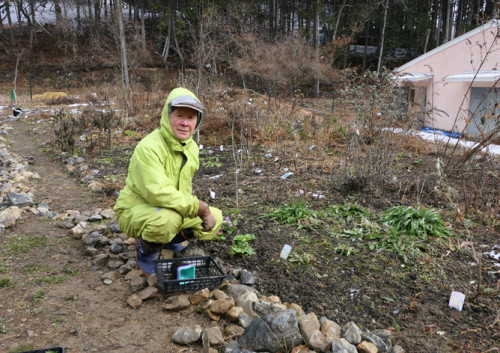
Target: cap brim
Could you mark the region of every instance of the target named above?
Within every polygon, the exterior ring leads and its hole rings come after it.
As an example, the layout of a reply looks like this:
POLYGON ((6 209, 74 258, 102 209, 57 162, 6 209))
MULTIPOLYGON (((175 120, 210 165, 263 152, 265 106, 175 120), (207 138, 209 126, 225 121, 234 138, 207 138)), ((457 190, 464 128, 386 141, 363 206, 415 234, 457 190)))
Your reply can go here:
POLYGON ((181 96, 179 96, 172 99, 170 103, 171 107, 185 107, 193 109, 201 113, 205 112, 204 111, 204 108, 202 104, 198 100, 191 96, 185 95, 181 96))

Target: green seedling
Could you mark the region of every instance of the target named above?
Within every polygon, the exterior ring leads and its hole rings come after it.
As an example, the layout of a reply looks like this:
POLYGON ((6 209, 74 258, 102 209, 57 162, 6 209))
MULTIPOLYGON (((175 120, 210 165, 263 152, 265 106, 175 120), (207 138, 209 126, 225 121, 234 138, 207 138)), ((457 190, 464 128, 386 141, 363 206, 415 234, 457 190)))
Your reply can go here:
POLYGON ((230 248, 231 250, 233 255, 239 256, 243 256, 252 255, 256 254, 255 250, 248 244, 248 242, 255 239, 255 235, 251 234, 245 234, 243 235, 238 235, 234 237, 233 242, 233 246, 232 244, 230 248))

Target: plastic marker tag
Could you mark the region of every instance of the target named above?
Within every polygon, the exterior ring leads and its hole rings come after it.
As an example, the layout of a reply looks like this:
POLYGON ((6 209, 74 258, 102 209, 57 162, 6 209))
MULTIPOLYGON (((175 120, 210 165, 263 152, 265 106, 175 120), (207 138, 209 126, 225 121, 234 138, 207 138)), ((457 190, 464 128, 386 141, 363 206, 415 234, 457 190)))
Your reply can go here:
POLYGON ((459 310, 457 311, 462 311, 463 306, 465 299, 465 295, 462 293, 454 291, 452 291, 449 302, 449 306, 452 308, 459 310))
POLYGON ((290 245, 286 244, 285 244, 280 254, 280 257, 285 260, 287 259, 291 250, 292 249, 290 245))

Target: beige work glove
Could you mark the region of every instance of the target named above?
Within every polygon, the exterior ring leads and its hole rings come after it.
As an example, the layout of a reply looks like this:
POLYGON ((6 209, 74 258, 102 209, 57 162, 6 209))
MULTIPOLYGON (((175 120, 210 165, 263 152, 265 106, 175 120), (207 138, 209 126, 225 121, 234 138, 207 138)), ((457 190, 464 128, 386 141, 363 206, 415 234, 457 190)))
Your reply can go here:
POLYGON ((204 232, 211 231, 214 227, 216 223, 215 217, 214 217, 210 211, 208 204, 206 202, 199 200, 199 204, 198 215, 202 220, 202 231, 204 232))

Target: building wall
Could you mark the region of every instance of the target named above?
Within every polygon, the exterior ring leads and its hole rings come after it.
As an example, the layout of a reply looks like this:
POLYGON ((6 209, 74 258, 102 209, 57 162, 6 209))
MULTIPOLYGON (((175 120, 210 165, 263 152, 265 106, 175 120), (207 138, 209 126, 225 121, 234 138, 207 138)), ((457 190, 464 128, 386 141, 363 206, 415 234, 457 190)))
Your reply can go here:
MULTIPOLYGON (((433 80, 427 87, 427 109, 429 113, 425 120, 425 126, 432 127, 448 131, 456 131, 461 132, 466 130, 465 118, 468 118, 471 82, 446 82, 445 77, 469 71, 484 71, 496 69, 500 70, 500 39, 495 37, 500 31, 498 27, 500 23, 494 23, 490 27, 471 36, 469 32, 439 47, 415 60, 415 64, 403 65, 402 70, 395 70, 400 74, 409 73, 416 74, 434 72, 433 80)), ((492 83, 475 82, 472 86, 491 87, 492 83)))

